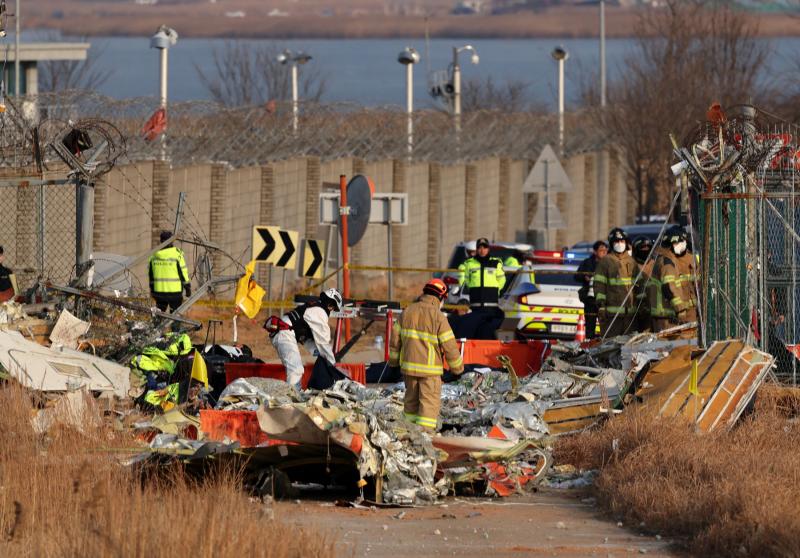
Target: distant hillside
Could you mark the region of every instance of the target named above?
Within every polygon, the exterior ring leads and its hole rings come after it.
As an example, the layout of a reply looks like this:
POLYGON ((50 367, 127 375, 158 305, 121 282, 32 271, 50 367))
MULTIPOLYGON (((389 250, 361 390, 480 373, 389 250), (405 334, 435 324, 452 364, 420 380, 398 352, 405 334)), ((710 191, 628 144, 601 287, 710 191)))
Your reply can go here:
MULTIPOLYGON (((486 4, 489 8, 508 8, 514 5, 523 8, 521 12, 495 14, 484 12, 473 15, 453 15, 454 0, 218 0, 159 0, 153 5, 150 0, 26 0, 22 5, 23 28, 55 28, 69 36, 146 36, 165 23, 175 28, 184 37, 347 38, 423 37, 427 31, 433 37, 505 38, 561 37, 590 37, 598 35, 598 10, 591 0, 544 0, 540 2, 500 0, 486 4), (559 4, 545 7, 542 3, 559 4)), ((608 0, 607 29, 609 37, 629 37, 642 7, 621 7, 608 0)), ((800 34, 798 20, 778 14, 759 12, 752 15, 759 20, 762 33, 767 36, 788 36, 800 34)), ((770 2, 741 1, 766 9, 766 4, 783 4, 788 9, 800 0, 777 0, 770 2)), ((637 0, 618 0, 619 3, 638 4, 637 0)))

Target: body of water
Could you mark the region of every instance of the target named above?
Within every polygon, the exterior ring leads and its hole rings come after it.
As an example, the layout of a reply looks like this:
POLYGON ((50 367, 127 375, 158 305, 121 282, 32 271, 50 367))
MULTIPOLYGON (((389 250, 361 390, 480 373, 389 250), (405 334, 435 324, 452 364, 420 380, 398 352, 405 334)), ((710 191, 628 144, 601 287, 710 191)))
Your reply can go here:
MULTIPOLYGON (((556 104, 556 63, 549 54, 555 46, 562 45, 571 53, 566 65, 567 102, 576 104, 582 84, 596 75, 599 59, 597 39, 460 40, 432 39, 427 48, 424 39, 339 39, 331 40, 248 40, 250 44, 268 43, 280 49, 304 50, 313 56, 313 60, 300 68, 300 72, 317 71, 326 76, 326 91, 323 100, 351 102, 371 106, 405 104, 405 68, 397 62, 397 54, 406 46, 417 48, 423 60, 415 66, 415 103, 417 107, 431 106, 433 102, 428 93, 428 72, 447 69, 452 60, 452 47, 471 43, 479 53, 481 63, 472 66, 468 52, 460 57, 463 80, 492 78, 497 85, 512 80, 526 82, 529 101, 551 105, 556 104)), ((158 95, 158 53, 149 47, 149 37, 98 37, 90 39, 98 55, 98 67, 114 71, 111 78, 99 88, 100 93, 119 98, 158 95)), ((169 98, 174 101, 208 99, 209 95, 197 74, 196 65, 208 75, 214 75, 213 51, 226 45, 223 39, 180 39, 169 51, 169 98)), ((774 55, 769 58, 775 69, 789 71, 800 50, 800 38, 771 39, 774 55)), ((607 40, 609 79, 613 78, 626 54, 630 53, 634 43, 629 39, 607 40)))

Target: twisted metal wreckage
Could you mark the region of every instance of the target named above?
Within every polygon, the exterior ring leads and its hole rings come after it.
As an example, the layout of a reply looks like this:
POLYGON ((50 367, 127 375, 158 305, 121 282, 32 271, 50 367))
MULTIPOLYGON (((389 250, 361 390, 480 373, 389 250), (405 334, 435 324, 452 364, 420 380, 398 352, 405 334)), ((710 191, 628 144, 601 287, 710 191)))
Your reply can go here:
MULTIPOLYGON (((245 486, 259 494, 287 493, 291 482, 334 484, 373 488, 374 501, 397 505, 429 504, 452 492, 503 496, 531 489, 553 475, 551 447, 554 437, 583 430, 630 404, 639 404, 656 416, 681 416, 706 432, 732 426, 752 402, 757 390, 775 364, 771 289, 776 284, 795 300, 794 272, 789 284, 762 271, 800 255, 800 251, 769 240, 775 236, 794 244, 794 171, 798 150, 758 129, 755 113, 746 108, 740 118, 711 120, 687 148, 676 148, 678 181, 689 226, 699 222, 703 260, 701 325, 680 326, 657 334, 646 333, 583 343, 542 344, 543 364, 534 370, 529 362, 518 370, 503 354, 494 362, 474 363, 464 375, 444 385, 440 433, 432 437, 402 419, 402 384, 367 386, 343 379, 328 389, 298 391, 284 382, 265 378, 243 378, 230 382, 218 395, 215 408, 199 410, 199 417, 180 407, 134 426, 141 435, 151 438, 149 450, 127 461, 145 476, 166 463, 181 462, 188 471, 203 474, 210 466, 235 462, 245 473, 245 486), (776 203, 774 189, 792 187, 785 204, 776 203), (745 234, 749 243, 736 243, 745 234)), ((76 272, 72 285, 40 284, 42 292, 58 295, 55 304, 42 309, 69 322, 61 336, 51 333, 52 347, 40 347, 12 332, 0 332, 0 363, 9 374, 30 388, 61 393, 82 387, 94 393, 124 393, 129 385, 119 374, 133 354, 162 339, 169 324, 178 329, 201 328, 201 324, 180 315, 207 290, 235 278, 214 278, 208 257, 201 258, 203 285, 174 315, 154 311, 138 302, 117 297, 109 287, 120 274, 144 261, 149 253, 129 261, 123 270, 93 283, 86 244, 79 233, 76 272), (37 363, 47 366, 42 375, 31 375, 37 363), (96 353, 91 363, 81 346, 96 353), (18 358, 21 351, 30 353, 27 360, 18 358)), ((39 171, 57 163, 77 185, 80 208, 91 201, 91 181, 111 167, 125 147, 111 125, 94 121, 42 125, 20 134, 33 155, 27 163, 39 171)), ((795 334, 793 309, 780 346, 791 351, 795 334)), ((7 322, 18 307, 6 305, 7 322)), ((206 252, 217 247, 197 241, 206 252)))

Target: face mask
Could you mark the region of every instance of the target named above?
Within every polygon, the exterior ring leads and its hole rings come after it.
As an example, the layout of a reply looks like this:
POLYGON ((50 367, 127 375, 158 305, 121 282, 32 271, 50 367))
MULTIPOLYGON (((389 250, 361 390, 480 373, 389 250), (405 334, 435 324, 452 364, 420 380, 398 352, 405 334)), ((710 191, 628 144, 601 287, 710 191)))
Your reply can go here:
POLYGON ((627 246, 626 242, 622 241, 623 242, 614 242, 613 245, 613 249, 616 253, 620 254, 626 251, 627 246))
POLYGON ((687 249, 687 243, 686 241, 683 241, 673 244, 672 248, 675 254, 677 255, 681 255, 685 253, 687 249))

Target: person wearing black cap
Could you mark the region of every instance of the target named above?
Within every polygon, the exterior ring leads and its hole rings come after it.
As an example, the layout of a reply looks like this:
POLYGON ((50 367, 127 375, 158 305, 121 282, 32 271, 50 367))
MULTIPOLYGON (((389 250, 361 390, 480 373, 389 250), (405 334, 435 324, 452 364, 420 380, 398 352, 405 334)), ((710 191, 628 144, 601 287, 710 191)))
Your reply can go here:
POLYGON ((11 300, 19 294, 16 278, 12 270, 8 268, 4 265, 5 256, 4 255, 4 248, 0 245, 0 302, 5 302, 11 300))
MULTIPOLYGON (((152 255, 148 264, 150 290, 159 310, 165 312, 169 311, 173 312, 183 303, 183 292, 185 291, 187 297, 191 296, 191 290, 190 279, 185 261, 183 252, 179 249, 170 244, 152 255)), ((168 241, 174 234, 170 231, 162 231, 160 238, 161 243, 168 241)))
MULTIPOLYGON (((505 284, 506 280, 503 261, 499 258, 490 256, 490 244, 488 238, 479 238, 476 243, 476 255, 466 260, 458 267, 459 273, 459 285, 468 287, 469 292, 470 306, 473 314, 482 314, 491 325, 478 327, 478 332, 474 338, 494 338, 494 331, 502 321, 503 314, 498 305, 499 295, 505 284)), ((474 320, 469 321, 473 323, 479 323, 474 320)))

